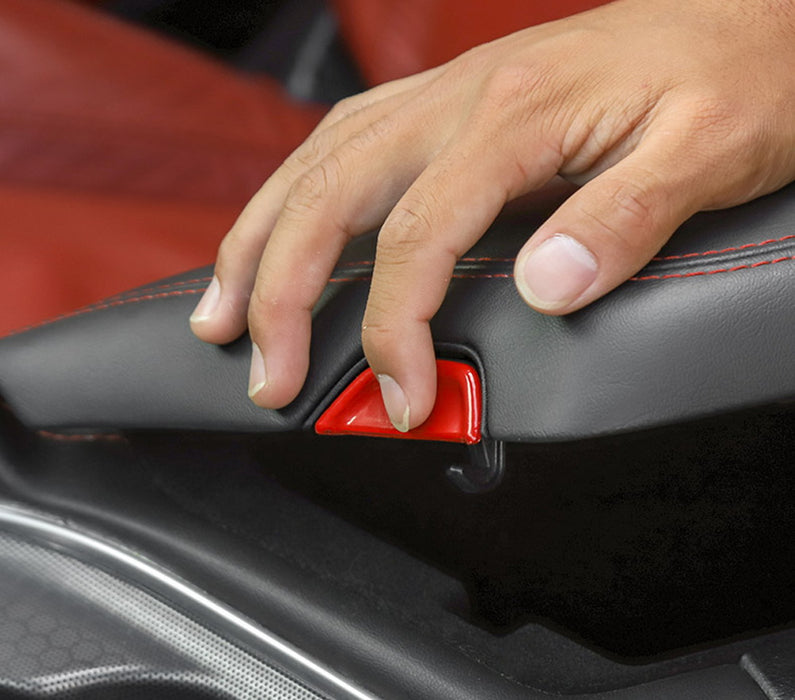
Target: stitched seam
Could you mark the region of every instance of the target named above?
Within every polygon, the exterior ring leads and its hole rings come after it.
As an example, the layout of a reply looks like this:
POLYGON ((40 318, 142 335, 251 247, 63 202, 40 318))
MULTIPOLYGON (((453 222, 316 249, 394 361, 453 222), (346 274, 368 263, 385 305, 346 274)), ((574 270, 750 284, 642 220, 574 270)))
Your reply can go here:
MULTIPOLYGON (((711 275, 721 273, 732 272, 760 267, 795 260, 795 256, 787 256, 780 258, 726 268, 720 268, 712 270, 662 275, 637 276, 629 278, 629 281, 654 281, 711 275)), ((513 278, 513 273, 477 274, 453 274, 452 279, 498 279, 513 278)), ((372 276, 361 276, 358 277, 331 278, 328 282, 342 282, 365 281, 371 280, 372 276)))
POLYGON ((167 292, 143 295, 142 296, 112 301, 95 305, 58 316, 52 319, 41 322, 24 327, 14 333, 20 333, 71 318, 111 308, 130 304, 176 296, 200 294, 207 290, 205 288, 191 290, 175 290, 167 292))
POLYGON ((736 266, 728 268, 722 268, 705 271, 700 271, 685 273, 675 273, 664 275, 651 275, 639 277, 632 277, 629 281, 647 281, 677 279, 718 274, 756 268, 763 266, 786 262, 795 260, 795 256, 787 256, 771 260, 762 261, 750 264, 736 266))
MULTIPOLYGON (((740 246, 704 251, 689 253, 680 255, 658 256, 651 259, 651 262, 657 262, 688 259, 695 257, 699 257, 743 251, 748 249, 761 247, 791 240, 795 240, 795 234, 791 234, 777 239, 770 239, 757 243, 751 243, 740 246)), ((516 257, 461 257, 460 262, 494 262, 515 263, 516 257)), ((361 260, 342 263, 338 267, 346 268, 355 267, 370 266, 374 265, 374 260, 361 260)))
POLYGON ((694 257, 713 255, 739 251, 773 244, 795 239, 795 234, 791 234, 777 239, 771 239, 756 243, 751 243, 740 246, 726 248, 724 249, 690 253, 679 255, 661 256, 652 258, 653 261, 664 261, 686 259, 694 257))
POLYGON ((37 435, 52 440, 64 442, 83 442, 106 441, 120 441, 124 440, 124 436, 114 433, 73 434, 67 433, 61 433, 44 430, 36 430, 37 435))
MULTIPOLYGON (((513 273, 481 273, 465 274, 453 274, 451 279, 481 279, 504 278, 513 278, 513 273)), ((333 277, 329 279, 329 283, 340 283, 362 281, 372 281, 372 275, 361 275, 363 276, 349 277, 333 277)))
MULTIPOLYGON (((515 257, 463 257, 458 260, 461 262, 501 262, 514 263, 516 259, 515 257)), ((344 268, 370 266, 374 265, 374 260, 360 260, 340 263, 338 267, 344 268)))
MULTIPOLYGON (((85 313, 102 308, 106 308, 109 304, 118 301, 123 301, 128 298, 133 299, 137 299, 139 295, 153 293, 157 290, 169 290, 192 284, 202 283, 210 281, 212 277, 205 277, 153 286, 145 286, 138 289, 119 293, 88 305, 72 312, 57 316, 53 318, 34 325, 24 327, 20 332, 52 322, 61 320, 70 316, 85 313)), ((203 289, 198 291, 203 291, 207 288, 203 289)))
MULTIPOLYGON (((753 248, 761 247, 791 240, 795 240, 795 234, 791 234, 775 239, 770 239, 756 243, 751 243, 738 246, 721 249, 689 253, 680 255, 656 256, 650 260, 655 262, 685 259, 696 257, 722 254, 732 252, 736 252, 753 248)), ((517 257, 461 257, 460 262, 498 262, 515 263, 517 257)), ((362 260, 342 263, 338 267, 344 267, 369 266, 374 264, 374 260, 362 260)))
MULTIPOLYGON (((70 318, 124 305, 184 295, 192 295, 204 293, 206 288, 175 290, 107 302, 59 316, 53 319, 25 327, 14 333, 20 333, 70 318)), ((631 277, 628 281, 661 281, 726 273, 756 268, 795 260, 795 256, 787 256, 780 258, 726 268, 721 268, 713 270, 684 273, 675 273, 664 275, 652 275, 631 277)), ((453 274, 452 279, 506 279, 514 277, 512 273, 502 273, 482 274, 453 274)), ((352 277, 334 277, 329 279, 329 283, 339 283, 361 281, 371 281, 371 275, 352 277)))
POLYGON ((211 281, 212 277, 202 277, 193 279, 173 282, 168 284, 144 286, 136 290, 128 291, 117 294, 90 305, 85 308, 92 308, 98 304, 104 304, 131 296, 140 295, 138 294, 155 292, 158 290, 168 290, 186 286, 193 284, 204 283, 211 281))

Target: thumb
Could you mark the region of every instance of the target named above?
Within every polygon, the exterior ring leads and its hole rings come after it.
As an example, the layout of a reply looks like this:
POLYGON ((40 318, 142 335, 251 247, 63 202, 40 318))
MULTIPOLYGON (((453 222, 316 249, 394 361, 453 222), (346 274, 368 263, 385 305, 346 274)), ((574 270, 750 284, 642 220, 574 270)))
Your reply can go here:
POLYGON ((703 190, 703 179, 695 166, 689 169, 667 149, 656 151, 639 149, 586 184, 569 198, 536 232, 520 251, 514 269, 516 284, 521 295, 529 305, 541 312, 554 315, 569 313, 585 306, 613 289, 633 275, 650 260, 683 222, 702 207, 708 195, 703 190))

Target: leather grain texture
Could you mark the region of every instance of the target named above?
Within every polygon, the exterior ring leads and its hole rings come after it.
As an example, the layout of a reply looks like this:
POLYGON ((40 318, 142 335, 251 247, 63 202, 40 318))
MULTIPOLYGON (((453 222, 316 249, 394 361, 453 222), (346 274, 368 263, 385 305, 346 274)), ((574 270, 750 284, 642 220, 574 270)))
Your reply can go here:
MULTIPOLYGON (((561 200, 563 192, 546 193, 519 213, 506 214, 459 263, 443 305, 431 325, 441 353, 470 354, 483 371, 487 431, 492 437, 513 441, 548 441, 584 438, 656 426, 795 399, 795 375, 792 371, 795 320, 795 185, 733 210, 700 214, 688 222, 648 266, 606 298, 566 318, 546 317, 526 307, 515 291, 511 272, 514 257, 524 240, 561 200)), ((372 270, 373 236, 349 246, 315 310, 310 374, 303 392, 288 408, 276 411, 257 410, 245 397, 250 343, 245 337, 223 348, 204 345, 190 334, 187 318, 212 274, 206 269, 137 289, 0 342, 0 393, 25 424, 38 429, 59 430, 187 429, 245 431, 298 430, 342 388, 337 384, 362 361, 359 329, 372 270)))

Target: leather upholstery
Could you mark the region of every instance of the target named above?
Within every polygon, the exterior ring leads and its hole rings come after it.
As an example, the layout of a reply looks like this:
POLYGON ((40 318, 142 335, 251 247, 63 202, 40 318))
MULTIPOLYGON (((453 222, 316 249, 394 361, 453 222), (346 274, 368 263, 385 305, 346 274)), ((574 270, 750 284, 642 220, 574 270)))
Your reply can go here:
MULTIPOLYGON (((0 316, 0 335, 146 281, 210 262, 222 237, 249 196, 310 130, 323 111, 287 99, 272 80, 242 76, 189 50, 90 8, 101 0, 0 0, 0 208, 5 213, 0 238, 4 267, 0 282, 0 297, 16 297, 0 316)), ((474 2, 366 0, 337 1, 342 27, 364 74, 375 83, 448 59, 452 54, 503 33, 593 6, 596 0, 563 0, 557 3, 474 2)))
MULTIPOLYGON (((567 318, 552 318, 533 312, 517 297, 511 277, 512 258, 526 237, 560 199, 560 192, 541 197, 533 210, 503 218, 459 264, 446 299, 432 325, 441 356, 470 356, 483 373, 487 430, 493 437, 513 441, 540 441, 584 438, 659 425, 795 399, 792 353, 795 338, 795 184, 777 193, 733 210, 700 214, 687 223, 649 266, 605 299, 567 318)), ((52 323, 0 341, 0 394, 28 427, 47 430, 188 429, 243 431, 284 431, 311 427, 312 420, 361 364, 359 328, 371 271, 372 237, 349 247, 315 311, 311 369, 307 385, 293 404, 280 411, 259 411, 245 397, 250 345, 245 337, 225 348, 204 345, 191 335, 186 320, 210 276, 206 269, 130 292, 52 323)))
POLYGON ((83 6, 61 0, 0 0, 0 207, 2 211, 0 297, 15 300, 6 304, 0 318, 0 334, 152 279, 210 262, 222 237, 246 201, 267 176, 313 127, 323 110, 299 104, 285 96, 273 80, 246 77, 177 44, 83 6))
POLYGON ((299 106, 285 98, 277 83, 265 79, 254 80, 238 75, 211 60, 164 39, 87 8, 54 0, 1 0, 0 5, 0 63, 3 67, 0 120, 0 177, 3 181, 125 195, 224 203, 240 206, 261 185, 263 174, 271 171, 306 135, 318 118, 318 109, 299 106))

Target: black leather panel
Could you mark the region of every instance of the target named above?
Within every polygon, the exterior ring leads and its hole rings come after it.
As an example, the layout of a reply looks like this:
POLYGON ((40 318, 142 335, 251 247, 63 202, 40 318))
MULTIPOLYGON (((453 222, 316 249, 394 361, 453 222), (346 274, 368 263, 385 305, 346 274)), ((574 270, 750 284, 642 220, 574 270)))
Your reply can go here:
MULTIPOLYGON (((575 439, 641 428, 795 398, 795 374, 792 370, 795 324, 795 185, 734 210, 701 214, 689 221, 653 262, 615 292, 586 309, 565 318, 544 317, 525 306, 516 293, 511 276, 513 258, 528 235, 561 200, 561 192, 546 196, 521 214, 505 215, 459 265, 444 304, 432 323, 437 342, 475 354, 484 373, 488 430, 494 437, 515 441, 575 439)), ((361 357, 359 329, 372 267, 373 237, 359 240, 345 254, 315 312, 311 372, 305 389, 292 405, 281 411, 257 411, 245 396, 250 346, 246 338, 222 349, 204 345, 190 335, 187 319, 210 272, 194 272, 122 295, 96 307, 0 341, 0 393, 27 426, 49 429, 181 428, 219 430, 284 430, 301 428, 361 357)))

